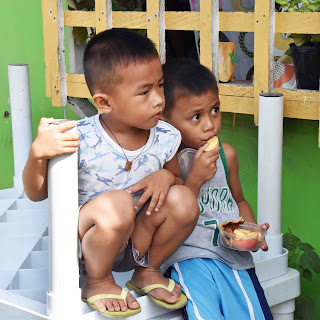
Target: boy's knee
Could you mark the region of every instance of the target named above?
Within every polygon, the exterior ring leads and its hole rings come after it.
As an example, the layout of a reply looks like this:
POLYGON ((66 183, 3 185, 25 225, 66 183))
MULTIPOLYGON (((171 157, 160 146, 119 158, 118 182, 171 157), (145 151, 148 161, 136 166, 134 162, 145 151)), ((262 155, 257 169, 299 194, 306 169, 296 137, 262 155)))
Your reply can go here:
POLYGON ((97 210, 96 221, 96 226, 103 230, 117 229, 115 230, 124 230, 131 227, 135 219, 136 214, 135 214, 133 198, 128 192, 121 190, 113 190, 101 195, 99 203, 99 210, 97 210))
POLYGON ((181 185, 173 185, 170 189, 168 196, 168 200, 170 205, 173 209, 172 211, 174 215, 182 221, 191 222, 197 221, 199 214, 199 210, 196 197, 190 189, 185 186, 181 185))

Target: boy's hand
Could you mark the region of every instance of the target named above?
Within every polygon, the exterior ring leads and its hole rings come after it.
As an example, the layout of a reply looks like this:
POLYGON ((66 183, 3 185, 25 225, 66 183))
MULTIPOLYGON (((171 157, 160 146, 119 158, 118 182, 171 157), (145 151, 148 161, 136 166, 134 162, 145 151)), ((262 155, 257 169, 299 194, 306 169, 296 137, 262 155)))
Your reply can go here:
POLYGON ((141 206, 151 197, 151 201, 148 208, 146 212, 147 215, 151 215, 152 211, 158 211, 162 206, 170 188, 175 182, 175 178, 173 174, 169 171, 165 169, 162 169, 150 174, 141 180, 133 186, 129 188, 129 193, 133 194, 134 193, 140 190, 144 190, 144 192, 140 198, 135 205, 136 210, 141 206))
POLYGON ((37 160, 44 159, 49 159, 61 154, 71 153, 75 152, 80 143, 79 141, 80 133, 76 132, 64 132, 71 129, 76 126, 76 121, 70 121, 64 122, 58 125, 50 126, 50 125, 54 120, 54 118, 41 118, 40 122, 38 127, 37 136, 35 140, 32 145, 32 151, 34 156, 37 160))
POLYGON ((199 148, 197 152, 194 157, 191 169, 189 174, 194 174, 201 183, 208 180, 212 179, 215 174, 217 170, 216 162, 219 157, 219 153, 221 148, 219 146, 209 151, 203 151, 207 148, 208 144, 206 142, 206 144, 199 148))
MULTIPOLYGON (((265 240, 264 240, 261 246, 261 248, 263 251, 267 251, 268 250, 268 246, 265 240)), ((265 230, 268 230, 270 226, 269 223, 265 223, 260 226, 265 230)))

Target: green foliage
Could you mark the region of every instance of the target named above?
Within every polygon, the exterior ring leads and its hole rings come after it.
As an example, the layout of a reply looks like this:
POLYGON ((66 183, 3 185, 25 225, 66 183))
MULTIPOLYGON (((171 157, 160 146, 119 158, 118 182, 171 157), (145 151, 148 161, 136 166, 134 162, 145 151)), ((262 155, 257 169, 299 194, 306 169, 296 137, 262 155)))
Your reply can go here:
MULTIPOLYGON (((320 274, 320 259, 317 253, 315 252, 313 247, 308 243, 304 243, 296 236, 292 234, 289 229, 289 233, 285 233, 283 237, 283 245, 288 251, 288 263, 289 267, 296 269, 299 271, 302 277, 309 281, 312 281, 313 272, 320 274)), ((297 299, 296 304, 295 319, 312 320, 315 310, 314 302, 311 298, 306 296, 302 296, 297 299)))
MULTIPOLYGON (((141 8, 145 0, 112 0, 112 11, 141 11, 141 8)), ((67 0, 68 10, 74 10, 93 11, 95 8, 95 0, 67 0)), ((87 28, 83 27, 73 27, 73 35, 75 42, 79 45, 83 44, 87 40, 89 36, 91 37, 95 35, 95 28, 90 28, 91 31, 89 35, 87 28)))
MULTIPOLYGON (((280 8, 281 8, 283 12, 320 12, 320 0, 275 0, 276 3, 280 4, 280 8)), ((309 45, 314 45, 320 43, 320 34, 291 34, 290 37, 294 39, 296 46, 309 45)))

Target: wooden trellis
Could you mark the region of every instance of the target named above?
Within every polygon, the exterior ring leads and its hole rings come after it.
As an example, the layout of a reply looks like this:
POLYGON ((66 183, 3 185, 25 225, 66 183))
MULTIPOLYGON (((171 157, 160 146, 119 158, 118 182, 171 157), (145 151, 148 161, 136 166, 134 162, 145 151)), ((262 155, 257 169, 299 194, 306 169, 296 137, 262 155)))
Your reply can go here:
MULTIPOLYGON (((218 79, 218 51, 219 31, 254 32, 255 45, 254 50, 254 85, 241 81, 219 85, 221 105, 221 111, 245 114, 253 114, 256 125, 258 122, 258 104, 259 94, 263 92, 278 92, 284 95, 284 117, 313 120, 320 120, 320 91, 273 89, 273 67, 274 37, 275 33, 299 33, 320 34, 320 12, 304 13, 277 13, 274 9, 274 0, 255 0, 255 13, 235 12, 219 12, 219 0, 200 0, 200 12, 164 12, 164 0, 146 0, 147 8, 145 12, 132 12, 112 11, 111 0, 95 0, 95 11, 64 11, 63 6, 63 0, 42 0, 46 74, 46 93, 48 97, 52 97, 52 106, 65 106, 67 102, 67 97, 91 98, 83 74, 76 74, 66 73, 64 44, 65 40, 64 27, 95 27, 98 32, 112 28, 146 29, 148 37, 154 41, 163 63, 165 48, 164 30, 200 30, 200 62, 212 70, 218 79)), ((319 148, 320 146, 320 129, 319 131, 319 148)))

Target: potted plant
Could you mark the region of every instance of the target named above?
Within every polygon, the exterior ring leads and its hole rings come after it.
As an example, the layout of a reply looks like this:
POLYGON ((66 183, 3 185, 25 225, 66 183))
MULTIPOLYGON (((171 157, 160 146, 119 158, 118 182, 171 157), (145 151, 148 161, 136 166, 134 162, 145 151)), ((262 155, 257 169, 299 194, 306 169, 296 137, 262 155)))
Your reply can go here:
MULTIPOLYGON (((300 89, 306 89, 319 90, 320 62, 320 34, 291 34, 290 37, 294 39, 294 43, 290 44, 290 54, 293 58, 293 62, 297 79, 297 87, 300 89)), ((279 4, 282 12, 320 12, 320 0, 275 0, 275 2, 279 4)))

